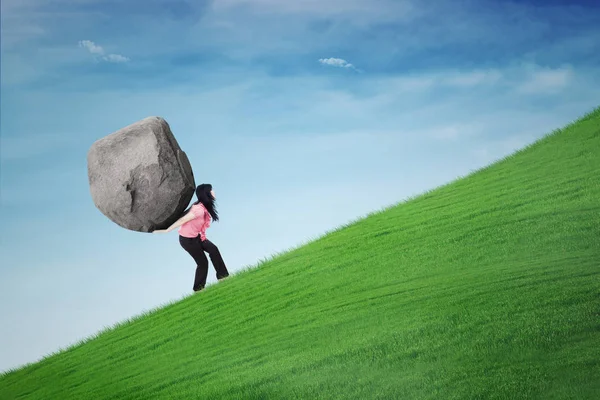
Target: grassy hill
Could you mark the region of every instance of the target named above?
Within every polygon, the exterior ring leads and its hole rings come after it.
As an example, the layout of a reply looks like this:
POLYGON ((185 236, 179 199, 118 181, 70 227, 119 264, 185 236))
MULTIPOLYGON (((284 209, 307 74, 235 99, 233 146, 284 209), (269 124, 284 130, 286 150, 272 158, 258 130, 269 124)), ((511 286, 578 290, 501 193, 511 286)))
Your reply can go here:
POLYGON ((39 362, 0 376, 0 399, 223 399, 355 399, 600 399, 600 108, 512 155, 466 177, 331 232, 317 240, 276 257, 187 298, 131 320, 39 362))

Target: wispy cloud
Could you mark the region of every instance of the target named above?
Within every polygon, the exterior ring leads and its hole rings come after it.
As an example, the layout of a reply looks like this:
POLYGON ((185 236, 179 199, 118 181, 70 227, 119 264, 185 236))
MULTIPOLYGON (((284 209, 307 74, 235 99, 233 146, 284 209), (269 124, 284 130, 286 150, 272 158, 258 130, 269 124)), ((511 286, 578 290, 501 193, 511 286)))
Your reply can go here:
POLYGON ((354 66, 346 61, 346 60, 338 58, 327 58, 325 59, 319 59, 319 62, 323 64, 338 67, 351 68, 355 67, 354 66))
POLYGON ((355 70, 361 72, 354 65, 343 59, 339 58, 322 58, 318 60, 321 64, 334 67, 346 68, 355 70))
POLYGON ((567 85, 571 83, 574 77, 574 72, 571 67, 561 67, 563 68, 551 69, 537 69, 531 72, 529 78, 522 85, 518 87, 518 92, 525 94, 533 94, 540 93, 544 94, 551 93, 564 89, 567 85))
POLYGON ((502 77, 502 73, 498 70, 477 70, 473 71, 469 71, 468 73, 461 73, 451 74, 443 79, 444 83, 454 86, 468 86, 474 86, 484 84, 492 84, 498 82, 502 77))
POLYGON ((117 63, 121 63, 130 61, 129 58, 119 54, 106 54, 104 49, 100 46, 89 40, 83 40, 79 42, 79 46, 88 50, 91 54, 99 56, 103 60, 109 62, 117 63))
POLYGON ((575 69, 571 66, 551 68, 533 64, 502 65, 492 69, 461 69, 437 70, 411 74, 397 74, 392 77, 376 78, 372 81, 381 90, 390 86, 395 87, 397 91, 416 93, 425 93, 437 90, 471 90, 476 88, 484 90, 509 90, 519 95, 555 94, 571 85, 580 83, 575 69))
POLYGON ((103 58, 107 61, 116 63, 127 62, 129 61, 129 58, 126 57, 118 54, 110 54, 106 56, 103 58))
POLYGON ((100 54, 100 55, 104 54, 104 51, 102 47, 97 45, 93 42, 88 40, 84 40, 79 42, 79 46, 87 49, 90 53, 95 54, 100 54))
POLYGON ((366 22, 380 20, 393 20, 397 21, 412 16, 416 11, 413 0, 328 0, 324 2, 320 0, 300 0, 292 1, 270 0, 214 0, 213 8, 218 11, 243 7, 248 11, 253 10, 260 13, 266 13, 282 15, 291 14, 299 15, 300 14, 318 16, 350 17, 355 22, 361 21, 366 22))
POLYGON ((415 74, 409 74, 403 75, 399 74, 392 78, 388 78, 384 79, 384 85, 394 84, 401 90, 418 91, 424 91, 442 87, 457 88, 470 88, 480 86, 493 85, 503 81, 504 77, 504 71, 500 69, 491 69, 487 70, 479 69, 473 70, 443 70, 431 71, 415 74))

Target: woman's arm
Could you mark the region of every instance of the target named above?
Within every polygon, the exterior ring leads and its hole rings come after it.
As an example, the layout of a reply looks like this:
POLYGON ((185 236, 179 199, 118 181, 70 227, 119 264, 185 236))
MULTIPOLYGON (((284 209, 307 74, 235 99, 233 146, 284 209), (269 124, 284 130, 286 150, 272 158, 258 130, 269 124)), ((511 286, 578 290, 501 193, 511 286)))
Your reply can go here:
POLYGON ((167 233, 179 227, 185 223, 195 218, 195 216, 191 211, 179 219, 166 229, 162 230, 155 230, 151 233, 167 233))

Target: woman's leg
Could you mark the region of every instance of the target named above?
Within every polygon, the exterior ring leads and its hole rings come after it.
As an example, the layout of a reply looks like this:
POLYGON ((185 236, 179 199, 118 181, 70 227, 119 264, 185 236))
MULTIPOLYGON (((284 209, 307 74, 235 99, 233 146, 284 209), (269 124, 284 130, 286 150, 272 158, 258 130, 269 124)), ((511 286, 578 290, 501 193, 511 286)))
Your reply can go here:
POLYGON ((205 241, 201 241, 204 251, 208 252, 212 263, 216 271, 217 279, 221 279, 229 276, 229 274, 225 264, 219 250, 216 245, 215 245, 207 239, 203 240, 205 241))
POLYGON ((202 290, 205 286, 208 273, 208 261, 206 257, 199 237, 193 238, 188 238, 180 236, 179 240, 182 247, 192 256, 196 263, 197 267, 195 273, 195 278, 193 286, 193 290, 196 291, 202 290))

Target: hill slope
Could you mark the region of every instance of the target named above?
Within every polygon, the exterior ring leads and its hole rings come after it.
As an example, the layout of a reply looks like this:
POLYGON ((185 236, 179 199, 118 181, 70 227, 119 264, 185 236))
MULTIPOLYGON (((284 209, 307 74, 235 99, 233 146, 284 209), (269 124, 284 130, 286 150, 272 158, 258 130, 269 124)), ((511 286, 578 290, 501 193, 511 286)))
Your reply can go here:
POLYGON ((0 399, 16 399, 278 398, 343 399, 416 398, 420 399, 489 398, 591 399, 600 397, 600 107, 573 124, 480 171, 340 229, 190 297, 105 332, 87 342, 0 377, 0 399))

